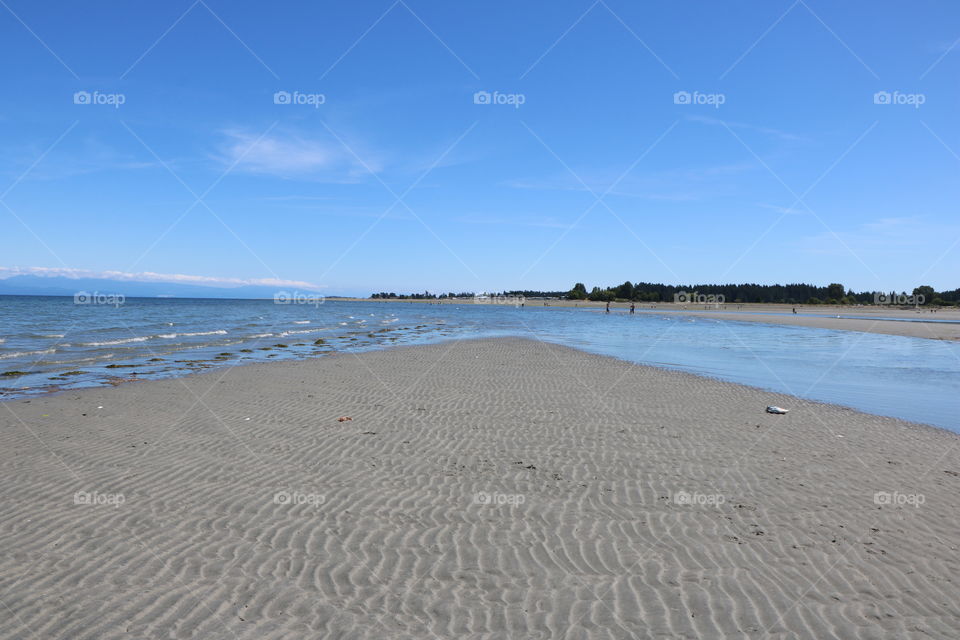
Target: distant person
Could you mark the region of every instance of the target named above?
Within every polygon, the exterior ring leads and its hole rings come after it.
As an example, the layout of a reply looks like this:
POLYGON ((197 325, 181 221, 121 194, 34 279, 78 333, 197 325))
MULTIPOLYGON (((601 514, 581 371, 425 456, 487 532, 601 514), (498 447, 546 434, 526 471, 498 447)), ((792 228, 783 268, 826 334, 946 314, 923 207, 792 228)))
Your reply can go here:
POLYGON ((634 314, 635 312, 635 304, 632 302, 631 301, 630 308, 630 314, 634 314))
POLYGON ((792 313, 794 314, 797 314, 797 311, 795 307, 792 309, 792 313))
POLYGON ((606 303, 606 313, 610 313, 610 303, 608 300, 606 303))

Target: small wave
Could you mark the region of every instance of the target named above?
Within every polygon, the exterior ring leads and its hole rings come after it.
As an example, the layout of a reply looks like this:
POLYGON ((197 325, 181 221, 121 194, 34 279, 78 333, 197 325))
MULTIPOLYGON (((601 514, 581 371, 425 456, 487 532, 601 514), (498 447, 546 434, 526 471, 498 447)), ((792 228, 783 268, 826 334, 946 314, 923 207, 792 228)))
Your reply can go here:
POLYGON ((18 352, 7 354, 0 355, 0 360, 7 359, 30 356, 47 354, 54 353, 57 349, 47 349, 43 350, 18 352))
POLYGON ((281 332, 278 337, 283 337, 293 335, 315 333, 324 331, 324 329, 294 330, 281 332))
POLYGON ((345 326, 349 323, 345 322, 340 322, 339 325, 341 326, 345 326))
POLYGON ((61 338, 65 337, 65 334, 56 334, 53 333, 49 334, 32 334, 33 336, 43 338, 61 338))
POLYGON ((254 334, 248 337, 252 339, 261 338, 273 337, 274 334, 270 333, 264 333, 260 334, 254 334))
POLYGON ((153 336, 145 336, 143 337, 137 337, 108 341, 81 343, 77 343, 81 346, 110 346, 129 343, 146 341, 155 337, 153 336))
POLYGON ((228 332, 224 330, 216 330, 218 331, 200 332, 172 333, 168 334, 160 334, 154 337, 165 339, 171 339, 179 337, 191 337, 195 336, 218 335, 223 335, 228 332))
POLYGON ((300 321, 293 321, 293 324, 309 324, 312 322, 309 320, 304 320, 300 321))

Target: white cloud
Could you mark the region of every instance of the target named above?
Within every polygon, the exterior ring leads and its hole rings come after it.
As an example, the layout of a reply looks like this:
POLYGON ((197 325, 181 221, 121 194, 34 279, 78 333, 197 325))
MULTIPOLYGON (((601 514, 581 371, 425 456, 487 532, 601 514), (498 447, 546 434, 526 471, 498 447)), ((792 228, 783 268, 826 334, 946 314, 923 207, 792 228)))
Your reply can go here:
POLYGON ((68 268, 50 267, 0 267, 0 279, 23 275, 29 275, 43 277, 63 277, 72 279, 89 278, 122 281, 192 284, 206 286, 226 288, 251 285, 260 286, 295 287, 318 290, 323 287, 304 281, 287 280, 272 278, 259 278, 249 279, 179 274, 164 274, 152 272, 141 272, 135 273, 111 270, 101 271, 68 268))
POLYGON ((376 157, 362 150, 352 152, 335 139, 308 138, 285 134, 273 134, 261 135, 239 130, 228 130, 223 133, 227 137, 220 149, 220 159, 226 166, 241 171, 284 178, 310 179, 328 182, 354 182, 371 171, 379 172, 380 164, 376 157))

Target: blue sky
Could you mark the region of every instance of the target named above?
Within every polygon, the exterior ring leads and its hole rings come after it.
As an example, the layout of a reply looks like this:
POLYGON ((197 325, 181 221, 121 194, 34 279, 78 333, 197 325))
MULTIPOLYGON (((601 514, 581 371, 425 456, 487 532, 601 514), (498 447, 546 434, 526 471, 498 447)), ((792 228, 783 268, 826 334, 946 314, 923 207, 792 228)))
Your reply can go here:
POLYGON ((734 3, 402 1, 253 3, 213 0, 154 3, 6 1, 0 8, 0 54, 8 61, 0 120, 4 143, 0 156, 0 276, 40 268, 46 273, 153 273, 227 283, 285 281, 316 284, 329 294, 424 290, 566 289, 579 280, 593 287, 622 281, 703 282, 841 282, 858 290, 960 287, 960 122, 956 117, 960 95, 960 7, 954 2, 743 1, 734 3))

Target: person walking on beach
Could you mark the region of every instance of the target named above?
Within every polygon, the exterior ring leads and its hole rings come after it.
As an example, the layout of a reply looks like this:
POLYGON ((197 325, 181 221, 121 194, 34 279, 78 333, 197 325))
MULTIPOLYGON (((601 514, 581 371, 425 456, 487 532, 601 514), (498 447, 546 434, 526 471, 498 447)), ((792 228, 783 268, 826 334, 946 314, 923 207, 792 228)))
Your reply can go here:
POLYGON ((630 307, 630 314, 634 314, 635 312, 635 303, 633 302, 631 302, 630 307))
POLYGON ((606 303, 606 313, 610 313, 610 303, 608 300, 606 303))

